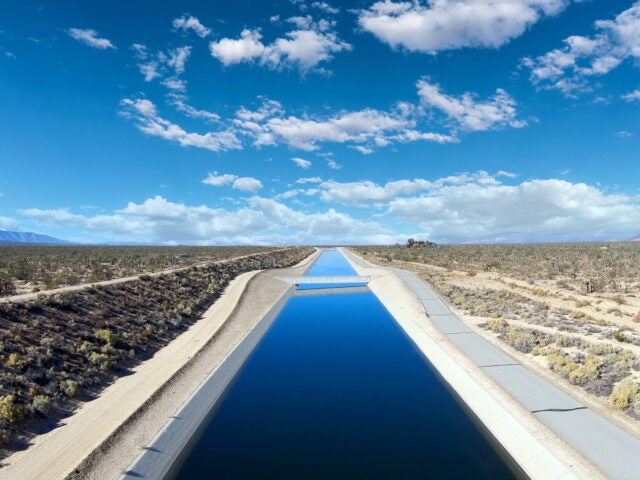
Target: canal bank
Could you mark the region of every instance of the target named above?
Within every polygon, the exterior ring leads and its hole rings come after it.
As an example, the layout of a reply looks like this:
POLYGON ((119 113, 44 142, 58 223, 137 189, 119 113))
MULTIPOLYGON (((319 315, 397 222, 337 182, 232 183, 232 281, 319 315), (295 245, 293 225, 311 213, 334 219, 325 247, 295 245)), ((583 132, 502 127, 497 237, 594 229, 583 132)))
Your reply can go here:
POLYGON ((640 441, 588 409, 553 385, 529 371, 513 359, 487 342, 461 322, 426 283, 409 272, 398 269, 387 269, 374 266, 349 252, 345 252, 359 275, 370 275, 372 279, 370 286, 416 344, 433 363, 444 378, 488 429, 532 478, 598 478, 629 479, 636 478, 640 463, 640 441))
MULTIPOLYGON (((261 272, 254 271, 239 276, 232 281, 221 296, 198 322, 151 358, 134 368, 132 375, 121 377, 103 391, 99 397, 87 403, 55 429, 36 437, 28 449, 18 452, 3 460, 0 470, 0 479, 109 480, 118 478, 191 394, 222 361, 228 353, 257 323, 289 288, 287 283, 273 280, 269 271, 261 272)), ((318 253, 303 260, 298 266, 278 271, 282 275, 301 275, 309 266, 318 253)))
MULTIPOLYGON (((325 252, 309 274, 327 278, 340 274, 345 282, 306 290, 304 295, 291 298, 214 409, 175 467, 177 479, 209 478, 213 474, 226 478, 445 478, 512 479, 517 477, 454 399, 431 366, 416 349, 375 295, 365 288, 355 293, 349 281, 354 272, 339 252, 325 252), (336 257, 345 267, 332 263, 336 257), (343 293, 326 293, 343 289, 343 293)), ((166 454, 175 441, 157 439, 137 462, 128 469, 126 478, 161 478, 163 472, 151 471, 157 463, 143 459, 166 454)))

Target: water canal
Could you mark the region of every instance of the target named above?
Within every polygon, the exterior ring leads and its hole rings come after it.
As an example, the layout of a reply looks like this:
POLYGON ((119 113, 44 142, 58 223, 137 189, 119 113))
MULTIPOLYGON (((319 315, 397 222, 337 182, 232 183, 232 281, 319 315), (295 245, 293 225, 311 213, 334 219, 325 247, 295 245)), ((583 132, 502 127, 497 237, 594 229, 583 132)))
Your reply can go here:
MULTIPOLYGON (((175 478, 185 480, 217 478, 230 479, 250 478, 271 479, 357 478, 504 479, 518 478, 447 390, 431 367, 372 292, 340 294, 322 294, 322 287, 316 295, 294 296, 287 303, 234 380, 202 429, 199 438, 183 459, 175 478)), ((338 251, 324 251, 308 275, 355 275, 354 271, 338 251)))

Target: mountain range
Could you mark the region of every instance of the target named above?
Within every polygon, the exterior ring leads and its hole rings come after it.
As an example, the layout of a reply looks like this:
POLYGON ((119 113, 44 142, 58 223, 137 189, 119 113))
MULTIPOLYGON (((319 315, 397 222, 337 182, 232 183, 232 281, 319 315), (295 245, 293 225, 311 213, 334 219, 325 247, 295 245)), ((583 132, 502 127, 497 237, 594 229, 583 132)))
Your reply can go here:
POLYGON ((58 245, 69 244, 70 242, 53 237, 32 232, 21 232, 0 230, 0 244, 35 244, 58 245))

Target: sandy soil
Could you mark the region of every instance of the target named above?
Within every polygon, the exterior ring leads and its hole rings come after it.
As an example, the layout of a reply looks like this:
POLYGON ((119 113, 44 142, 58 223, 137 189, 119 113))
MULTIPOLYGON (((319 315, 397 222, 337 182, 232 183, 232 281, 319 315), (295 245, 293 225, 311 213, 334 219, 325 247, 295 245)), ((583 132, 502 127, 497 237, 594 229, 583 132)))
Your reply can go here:
POLYGON ((85 404, 60 427, 35 438, 27 450, 13 454, 4 461, 0 474, 0 479, 53 479, 74 478, 107 480, 118 478, 164 425, 171 416, 245 335, 290 287, 287 283, 273 279, 278 275, 298 275, 314 257, 310 257, 296 267, 268 274, 256 272, 245 273, 233 280, 219 300, 207 311, 202 319, 151 358, 134 369, 134 374, 119 379, 110 386, 96 399, 85 404))

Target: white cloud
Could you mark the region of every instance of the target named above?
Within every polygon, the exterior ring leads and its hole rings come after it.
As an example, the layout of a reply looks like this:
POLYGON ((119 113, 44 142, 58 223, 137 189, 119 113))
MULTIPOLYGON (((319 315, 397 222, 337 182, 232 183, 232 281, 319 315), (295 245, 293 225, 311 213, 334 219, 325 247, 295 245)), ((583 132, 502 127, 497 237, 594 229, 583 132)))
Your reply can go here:
POLYGON ((404 180, 388 182, 384 185, 379 185, 371 181, 348 182, 346 183, 331 181, 322 182, 318 187, 320 199, 328 203, 337 203, 342 205, 359 206, 368 206, 373 203, 378 204, 386 203, 395 198, 402 195, 410 195, 431 188, 431 182, 423 179, 417 179, 413 180, 404 180))
POLYGON ((134 57, 139 61, 138 66, 146 82, 150 82, 157 78, 163 78, 161 83, 171 90, 178 91, 186 91, 186 82, 178 77, 184 73, 187 60, 191 53, 191 47, 187 46, 170 49, 165 52, 160 51, 156 55, 152 55, 145 45, 135 43, 131 47, 134 52, 134 57))
POLYGON ((329 168, 334 170, 338 170, 342 168, 342 166, 338 164, 338 163, 331 159, 327 159, 327 164, 329 168))
POLYGON ((253 193, 257 193, 263 186, 260 180, 250 177, 240 177, 235 180, 233 184, 233 188, 241 191, 253 193))
POLYGON ((229 130, 224 130, 202 134, 187 132, 181 127, 159 116, 155 105, 147 99, 124 99, 120 102, 123 109, 121 113, 126 117, 135 119, 139 130, 149 135, 163 138, 170 141, 174 141, 185 147, 191 146, 210 150, 216 152, 238 149, 242 149, 242 144, 233 131, 229 130))
POLYGON ((0 216, 0 229, 3 230, 13 230, 17 228, 18 228, 19 223, 14 219, 9 217, 4 217, 0 216))
POLYGON ((105 49, 114 49, 116 48, 111 41, 104 37, 100 37, 98 32, 92 29, 87 29, 69 28, 67 31, 70 36, 76 40, 89 46, 95 48, 104 50, 105 49))
POLYGON ((266 100, 261 108, 254 112, 243 108, 238 111, 234 122, 237 127, 253 137, 255 146, 270 146, 282 144, 305 151, 313 151, 319 148, 318 144, 323 142, 346 143, 355 143, 368 148, 385 146, 395 141, 402 142, 423 140, 441 143, 457 141, 454 137, 432 133, 412 132, 416 121, 395 112, 391 113, 370 109, 351 112, 340 112, 330 117, 306 116, 302 118, 291 115, 287 116, 279 103, 266 100))
POLYGON ((623 131, 618 131, 614 133, 614 135, 620 138, 627 138, 632 137, 635 135, 632 133, 627 131, 621 130, 623 131))
POLYGON ((371 243, 396 242, 397 237, 375 222, 358 220, 346 214, 330 209, 323 212, 310 213, 294 210, 275 200, 254 196, 246 199, 244 204, 234 210, 208 207, 204 205, 192 206, 172 202, 160 196, 156 196, 138 204, 131 202, 124 208, 107 215, 88 216, 74 215, 65 210, 42 210, 32 209, 19 212, 24 216, 43 224, 58 226, 74 226, 84 228, 86 232, 104 239, 126 241, 151 241, 169 244, 181 243, 196 244, 266 244, 371 243), (62 219, 59 212, 66 212, 66 216, 62 219))
POLYGON ((465 175, 458 178, 452 177, 447 181, 435 182, 433 187, 420 196, 409 198, 397 198, 389 202, 387 213, 409 222, 414 222, 435 241, 458 242, 497 242, 604 240, 629 238, 635 234, 640 220, 640 204, 637 198, 624 195, 607 194, 598 188, 581 183, 574 184, 558 179, 535 179, 515 185, 504 185, 494 177, 485 175, 481 177, 465 175))
POLYGON ((218 187, 227 185, 231 185, 238 177, 236 175, 228 174, 224 174, 220 175, 216 172, 208 174, 208 177, 203 180, 202 183, 209 185, 218 187))
POLYGON ((294 183, 299 184, 318 183, 322 183, 322 179, 319 177, 305 177, 307 178, 302 178, 299 179, 294 183))
POLYGON ((290 159, 299 167, 303 169, 308 169, 312 166, 312 162, 301 158, 295 157, 294 157, 290 159))
POLYGON ((188 98, 184 95, 174 93, 169 95, 169 103, 175 107, 179 111, 192 118, 200 118, 208 122, 216 122, 220 120, 220 116, 218 114, 204 110, 197 109, 187 103, 188 98))
POLYGON ((629 58, 640 59, 640 2, 636 2, 632 7, 624 11, 613 20, 600 20, 595 23, 598 33, 591 37, 579 36, 570 36, 564 40, 565 47, 552 50, 541 56, 523 59, 523 65, 531 70, 530 80, 535 84, 547 89, 556 89, 568 96, 575 96, 578 92, 590 90, 589 80, 594 77, 605 75, 629 58))
POLYGON ((430 83, 424 79, 417 82, 418 93, 424 105, 440 110, 457 123, 464 129, 470 131, 480 131, 501 128, 507 126, 518 128, 525 126, 526 122, 517 119, 516 103, 508 93, 501 89, 496 90, 496 94, 491 97, 486 101, 476 101, 471 93, 465 93, 460 97, 449 96, 441 92, 439 85, 430 83))
POLYGON ((358 20, 361 27, 392 47, 402 47, 408 50, 435 54, 439 51, 470 47, 485 47, 496 48, 523 34, 527 28, 539 21, 543 16, 556 15, 568 5, 569 0, 430 0, 427 7, 418 1, 412 2, 396 2, 385 0, 374 3, 369 9, 361 11, 358 20))
POLYGON ((629 102, 638 101, 640 100, 640 89, 637 89, 627 94, 621 96, 622 99, 629 102))
POLYGON ((83 223, 87 217, 71 213, 68 209, 59 208, 61 209, 44 210, 35 208, 25 209, 18 210, 19 214, 30 218, 41 223, 67 227, 70 226, 74 226, 83 223))
POLYGON ((326 2, 322 1, 316 1, 311 4, 312 8, 316 8, 325 12, 329 14, 335 15, 339 13, 340 12, 339 8, 332 7, 331 5, 326 2))
POLYGON ((174 29, 178 30, 179 29, 184 31, 193 30, 199 37, 204 38, 208 36, 211 32, 211 29, 208 28, 201 24, 198 18, 194 17, 190 15, 184 15, 173 20, 173 25, 174 29))
POLYGON ((320 63, 330 61, 336 53, 352 49, 350 45, 340 40, 335 32, 330 31, 332 24, 324 20, 317 22, 312 21, 311 17, 294 17, 288 20, 298 28, 287 33, 284 38, 278 38, 266 46, 262 41, 262 35, 258 29, 244 29, 238 39, 224 38, 218 41, 212 41, 209 46, 212 55, 226 66, 242 63, 251 63, 256 62, 260 65, 277 70, 284 68, 297 68, 304 74, 316 68, 320 63))
POLYGON ((264 45, 261 41, 262 36, 258 30, 243 29, 239 39, 224 38, 218 41, 212 41, 209 45, 211 54, 226 66, 246 62, 250 62, 257 58, 261 57, 265 49, 264 45))
MULTIPOLYGON (((433 179, 402 179, 382 184, 366 181, 352 182, 320 181, 319 177, 298 184, 315 184, 311 189, 297 188, 269 198, 254 195, 239 199, 236 207, 228 209, 185 205, 156 196, 141 203, 130 202, 126 207, 108 214, 78 215, 67 209, 44 210, 38 209, 20 210, 18 214, 37 223, 62 227, 80 227, 89 235, 108 240, 153 241, 165 243, 226 244, 311 243, 388 243, 403 242, 409 237, 430 239, 437 242, 510 242, 604 240, 626 239, 635 236, 640 222, 640 197, 607 193, 604 188, 556 179, 536 179, 518 182, 504 172, 493 175, 480 171, 433 179), (278 198, 300 204, 303 196, 308 203, 318 198, 327 203, 293 208, 282 203, 278 198), (341 206, 362 208, 362 213, 356 216, 340 211, 341 206), (385 217, 384 224, 394 225, 395 233, 376 221, 366 219, 385 217)), ((234 185, 240 179, 234 175, 226 177, 215 172, 210 175, 212 184, 234 185)))
POLYGON ((185 46, 174 49, 170 49, 167 55, 160 53, 161 57, 165 59, 165 63, 170 67, 173 68, 176 75, 181 75, 184 71, 186 62, 190 55, 191 51, 191 46, 185 46))

